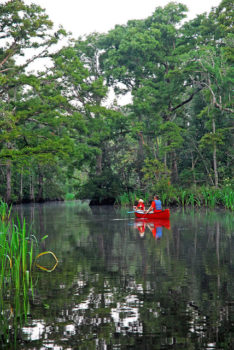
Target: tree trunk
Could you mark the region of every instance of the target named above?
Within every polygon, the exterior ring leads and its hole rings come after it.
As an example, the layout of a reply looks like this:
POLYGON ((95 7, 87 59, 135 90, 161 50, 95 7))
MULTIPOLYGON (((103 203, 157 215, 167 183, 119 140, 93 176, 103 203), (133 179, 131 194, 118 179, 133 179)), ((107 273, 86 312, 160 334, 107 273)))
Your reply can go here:
POLYGON ((38 178, 38 191, 37 200, 40 202, 44 201, 43 200, 43 183, 44 177, 40 167, 39 165, 38 170, 39 171, 38 178))
POLYGON ((22 203, 23 195, 23 168, 21 169, 20 178, 20 200, 22 203))
POLYGON ((177 153, 173 152, 173 179, 174 183, 177 183, 178 181, 178 170, 177 163, 176 154, 177 153))
POLYGON ((195 148, 198 154, 202 161, 208 176, 209 182, 210 180, 212 187, 214 184, 211 174, 210 176, 210 174, 209 170, 203 157, 200 151, 199 152, 199 148, 196 145, 194 141, 192 141, 195 148))
MULTIPOLYGON (((164 156, 164 164, 166 170, 167 164, 167 151, 165 151, 164 156)), ((165 149, 167 146, 167 141, 165 141, 165 149)))
MULTIPOLYGON (((220 225, 218 221, 216 224, 216 255, 217 259, 218 267, 220 266, 220 225)), ((219 274, 220 268, 218 268, 217 285, 219 290, 220 288, 221 283, 220 280, 220 272, 219 274)))
POLYGON ((156 136, 155 150, 155 159, 158 159, 159 157, 159 148, 158 139, 156 136))
POLYGON ((6 166, 6 202, 9 203, 11 202, 11 174, 12 176, 11 169, 11 160, 8 160, 6 166))
POLYGON ((136 167, 137 165, 137 172, 139 177, 140 185, 141 185, 142 180, 143 176, 142 169, 144 162, 144 140, 142 132, 141 131, 137 134, 139 135, 138 140, 137 160, 136 167))
POLYGON ((96 169, 96 173, 97 175, 101 175, 102 173, 102 150, 101 153, 97 155, 96 169))
POLYGON ((192 151, 191 153, 191 157, 192 167, 191 168, 193 176, 193 180, 195 187, 196 185, 196 181, 195 172, 195 168, 196 160, 194 160, 192 151))
POLYGON ((30 201, 34 202, 35 201, 34 190, 33 177, 34 176, 30 175, 30 201))
MULTIPOLYGON (((217 151, 216 142, 214 142, 213 153, 213 161, 214 173, 215 183, 215 187, 218 188, 218 179, 217 162, 217 151)), ((216 131, 215 121, 213 117, 212 121, 213 135, 215 135, 216 131)))

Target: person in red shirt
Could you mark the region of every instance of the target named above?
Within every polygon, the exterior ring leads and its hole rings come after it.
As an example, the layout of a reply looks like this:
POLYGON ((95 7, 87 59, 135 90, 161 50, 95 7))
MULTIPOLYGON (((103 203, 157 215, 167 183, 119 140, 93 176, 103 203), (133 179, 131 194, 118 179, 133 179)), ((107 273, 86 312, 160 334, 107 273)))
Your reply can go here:
POLYGON ((151 231, 154 238, 157 239, 161 238, 162 236, 162 226, 157 225, 157 223, 151 223, 146 226, 151 230, 149 231, 151 231))
POLYGON ((137 221, 136 223, 135 221, 134 227, 138 229, 140 237, 143 237, 145 233, 145 225, 146 225, 144 221, 137 221))
POLYGON ((160 211, 162 210, 162 206, 161 202, 158 197, 159 196, 155 195, 150 207, 146 212, 147 213, 151 211, 152 209, 153 211, 154 212, 160 211))
POLYGON ((139 199, 137 206, 134 206, 133 209, 136 210, 143 210, 144 212, 145 208, 144 201, 141 199, 139 199))

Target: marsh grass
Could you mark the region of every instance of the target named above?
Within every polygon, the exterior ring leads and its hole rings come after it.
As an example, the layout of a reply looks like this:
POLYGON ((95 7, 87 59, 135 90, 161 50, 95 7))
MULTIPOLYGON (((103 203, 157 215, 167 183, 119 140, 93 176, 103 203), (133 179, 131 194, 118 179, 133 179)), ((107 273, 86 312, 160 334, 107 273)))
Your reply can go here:
POLYGON ((166 205, 167 199, 167 195, 168 194, 164 193, 162 195, 162 204, 165 205, 166 205))
MULTIPOLYGON (((16 222, 12 219, 10 220, 0 220, 0 294, 4 293, 4 291, 13 289, 18 291, 22 290, 25 292, 27 288, 32 287, 32 271, 38 247, 38 243, 34 235, 26 234, 26 224, 24 219, 22 225, 18 218, 16 222)), ((4 218, 6 213, 8 213, 7 206, 5 203, 0 203, 0 213, 4 213, 4 218)), ((48 236, 44 236, 42 240, 46 238, 48 236)))
MULTIPOLYGON (((188 189, 178 189, 174 191, 168 192, 161 192, 160 198, 164 207, 167 205, 176 205, 184 207, 188 206, 197 207, 201 207, 214 208, 220 206, 230 210, 234 210, 234 191, 229 187, 225 187, 220 189, 209 187, 195 187, 188 189)), ((137 192, 131 192, 129 193, 124 193, 117 197, 116 204, 125 207, 133 204, 141 197, 145 202, 146 206, 149 204, 152 199, 148 193, 144 194, 137 192)))
POLYGON ((0 321, 1 336, 3 343, 15 343, 18 326, 27 319, 28 309, 29 304, 28 302, 29 294, 33 296, 33 287, 31 271, 33 266, 33 254, 35 253, 34 240, 26 236, 26 225, 24 220, 22 226, 19 221, 9 220, 9 211, 7 205, 1 202, 0 209, 1 216, 0 223, 0 308, 1 306, 0 321))
POLYGON ((10 218, 12 207, 12 206, 9 208, 7 203, 6 203, 2 201, 0 201, 0 220, 3 221, 8 221, 10 218))
POLYGON ((23 285, 25 281, 26 272, 31 271, 32 267, 34 248, 33 242, 26 235, 26 229, 25 220, 21 226, 19 220, 16 225, 13 220, 7 223, 3 221, 0 222, 1 241, 0 246, 0 257, 1 261, 0 272, 0 286, 1 290, 7 286, 9 289, 9 285, 14 288, 18 290, 20 289, 21 285, 23 285))
POLYGON ((126 206, 130 205, 130 201, 128 193, 123 193, 123 194, 118 196, 116 200, 116 204, 118 204, 122 206, 126 206))
POLYGON ((187 192, 188 191, 184 190, 181 192, 181 199, 182 207, 186 206, 185 205, 185 201, 187 193, 187 192))
POLYGON ((140 198, 144 200, 146 206, 147 205, 148 205, 151 200, 149 193, 142 194, 144 193, 140 192, 130 192, 126 193, 126 192, 117 197, 115 204, 126 207, 127 206, 132 205, 132 206, 136 204, 136 203, 140 198))
POLYGON ((223 199, 225 208, 232 210, 234 210, 234 191, 229 188, 226 188, 223 194, 223 199))
MULTIPOLYGON (((0 202, 0 310, 0 338, 3 344, 15 343, 17 338, 17 331, 22 324, 27 320, 27 316, 29 312, 29 296, 33 297, 33 269, 37 264, 38 258, 43 255, 52 255, 55 261, 54 266, 50 270, 44 269, 48 272, 53 271, 56 266, 58 261, 54 253, 49 251, 38 254, 38 242, 35 236, 27 233, 25 220, 21 223, 19 219, 13 220, 10 216, 11 211, 5 203, 0 202)), ((46 239, 47 235, 45 235, 42 240, 46 239)), ((43 265, 39 267, 43 270, 43 265)))

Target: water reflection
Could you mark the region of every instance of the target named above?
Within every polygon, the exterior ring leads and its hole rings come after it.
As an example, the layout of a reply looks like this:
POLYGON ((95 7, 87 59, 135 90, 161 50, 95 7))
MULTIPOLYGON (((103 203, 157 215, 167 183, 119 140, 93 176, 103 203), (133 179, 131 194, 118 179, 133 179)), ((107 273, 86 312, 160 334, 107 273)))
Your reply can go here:
POLYGON ((27 219, 30 226, 32 216, 34 220, 32 228, 40 238, 48 233, 48 239, 44 241, 44 250, 54 251, 60 263, 50 275, 42 271, 35 271, 34 297, 30 299, 30 316, 21 329, 18 348, 38 349, 47 348, 63 349, 68 348, 91 349, 166 349, 170 348, 191 349, 231 349, 234 300, 233 269, 233 219, 228 214, 211 211, 172 211, 170 223, 136 221, 123 210, 102 207, 80 210, 76 203, 52 203, 33 206, 33 216, 31 205, 18 208, 27 219), (157 232, 157 228, 162 229, 161 234, 157 232), (140 229, 144 232, 143 238, 140 229))
POLYGON ((163 231, 163 227, 170 229, 170 220, 166 220, 146 219, 135 219, 134 227, 139 231, 139 235, 140 237, 144 237, 146 228, 151 232, 154 238, 155 239, 159 240, 162 236, 163 231))

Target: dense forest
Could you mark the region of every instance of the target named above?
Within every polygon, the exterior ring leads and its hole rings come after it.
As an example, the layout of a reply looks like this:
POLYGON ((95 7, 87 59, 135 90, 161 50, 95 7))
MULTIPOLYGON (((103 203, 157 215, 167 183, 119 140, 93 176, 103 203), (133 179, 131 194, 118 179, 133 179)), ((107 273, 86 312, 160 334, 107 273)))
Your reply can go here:
POLYGON ((211 193, 219 193, 220 198, 232 194, 232 204, 225 207, 233 208, 233 115, 234 5, 232 1, 222 0, 218 7, 191 20, 186 20, 187 7, 181 3, 172 2, 163 8, 158 6, 152 15, 142 20, 131 20, 125 25, 115 25, 108 33, 96 33, 73 39, 62 27, 53 32, 53 24, 43 9, 35 4, 27 5, 21 0, 0 3, 0 198, 9 203, 15 203, 75 198, 89 198, 95 203, 123 203, 125 198, 141 196, 146 197, 158 192, 164 203, 171 204, 190 198, 190 204, 207 201, 211 193), (126 106, 118 103, 124 95, 129 96, 129 102, 126 106), (113 103, 110 97, 110 90, 116 94, 113 103))

